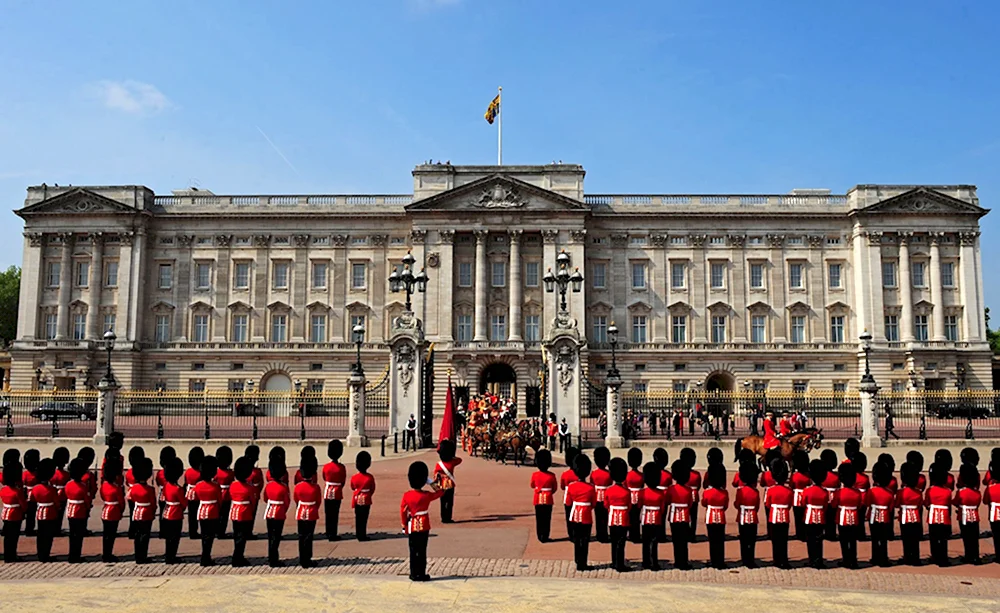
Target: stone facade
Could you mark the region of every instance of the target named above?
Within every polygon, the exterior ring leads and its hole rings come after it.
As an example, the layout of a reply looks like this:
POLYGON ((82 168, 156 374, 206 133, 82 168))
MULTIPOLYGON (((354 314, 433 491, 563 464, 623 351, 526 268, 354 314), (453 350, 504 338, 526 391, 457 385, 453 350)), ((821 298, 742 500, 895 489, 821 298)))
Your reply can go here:
POLYGON ((618 361, 626 390, 677 390, 687 388, 855 389, 863 359, 857 339, 866 328, 874 337, 871 365, 882 387, 990 387, 990 354, 986 343, 979 224, 982 214, 974 186, 858 186, 841 196, 818 190, 796 190, 787 195, 585 195, 583 169, 578 165, 512 166, 460 166, 429 164, 415 167, 413 195, 319 196, 220 196, 198 189, 159 196, 143 186, 30 187, 20 216, 26 221, 18 339, 12 347, 12 386, 59 388, 94 386, 107 364, 100 336, 111 325, 118 338, 111 363, 125 387, 222 390, 252 381, 259 390, 285 390, 297 379, 312 389, 345 389, 355 353, 350 330, 358 322, 367 330, 361 354, 370 380, 388 366, 390 322, 404 311, 405 295, 389 292, 387 278, 409 250, 430 278, 426 293, 413 294, 413 308, 433 349, 439 382, 450 369, 454 383, 477 389, 492 363, 515 375, 519 399, 540 380, 545 365, 542 342, 552 337, 559 295, 544 292, 543 276, 563 250, 585 278, 581 292, 568 292, 568 313, 584 340, 579 367, 592 381, 601 382, 612 358, 605 331, 613 321, 620 330, 618 361))

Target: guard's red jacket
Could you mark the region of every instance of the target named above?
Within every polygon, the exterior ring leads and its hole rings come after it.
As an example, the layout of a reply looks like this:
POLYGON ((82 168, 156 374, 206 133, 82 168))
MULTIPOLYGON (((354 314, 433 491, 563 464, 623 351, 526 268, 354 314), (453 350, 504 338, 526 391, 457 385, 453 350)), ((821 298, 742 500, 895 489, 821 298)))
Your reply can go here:
POLYGON ((352 476, 350 484, 353 492, 352 503, 352 508, 359 506, 371 506, 372 500, 376 487, 375 478, 369 473, 358 473, 352 476))
POLYGON ((195 498, 199 503, 197 514, 198 520, 215 520, 219 519, 220 509, 220 504, 223 495, 220 486, 213 481, 206 481, 202 480, 195 485, 194 494, 195 498))
POLYGON ((557 487, 557 483, 555 475, 548 471, 539 471, 532 474, 530 481, 530 486, 533 490, 533 505, 552 505, 554 497, 553 494, 557 487))
POLYGON ((300 521, 318 521, 319 517, 319 505, 322 499, 322 492, 317 484, 308 480, 301 482, 295 486, 293 493, 293 498, 297 505, 296 519, 300 521))
POLYGON ((709 487, 704 490, 701 501, 701 505, 707 509, 705 516, 705 521, 706 525, 726 524, 726 511, 729 506, 729 495, 727 489, 721 489, 709 487))
POLYGON ((605 496, 606 490, 611 486, 613 482, 608 471, 600 468, 592 470, 591 477, 591 481, 595 488, 598 503, 603 503, 605 496))
POLYGON ((860 515, 864 500, 864 496, 855 488, 841 487, 836 491, 831 505, 837 510, 837 526, 855 526, 860 524, 860 515))
POLYGON ((697 471, 691 468, 689 478, 686 485, 691 489, 692 495, 692 504, 697 505, 699 498, 699 492, 702 486, 702 475, 697 471))
POLYGON ((324 500, 343 500, 343 489, 346 482, 346 467, 339 462, 331 461, 324 466, 322 472, 324 483, 324 500))
POLYGON ((429 509, 431 503, 444 495, 445 490, 428 491, 411 489, 403 494, 401 499, 400 510, 401 525, 407 534, 414 533, 429 532, 431 528, 429 509))
POLYGON ((593 485, 579 480, 568 484, 567 491, 568 499, 571 506, 569 521, 574 523, 587 524, 593 524, 593 508, 596 503, 596 491, 593 485))
POLYGON ((37 521, 55 520, 58 516, 59 494, 56 488, 47 483, 40 483, 31 488, 28 495, 28 500, 37 503, 36 517, 37 521))
POLYGON ((111 521, 118 521, 122 518, 125 506, 125 496, 123 488, 120 484, 106 481, 101 484, 100 493, 103 503, 103 507, 101 515, 102 520, 111 521))
POLYGON ((790 511, 793 504, 794 493, 790 488, 785 485, 776 485, 769 486, 766 491, 764 499, 764 505, 767 515, 767 519, 768 523, 778 524, 782 523, 786 524, 790 522, 790 511))
POLYGON ((23 489, 5 485, 0 491, 0 500, 3 506, 0 515, 0 520, 16 522, 22 520, 27 509, 27 500, 23 489))
POLYGON ((254 517, 253 509, 256 493, 251 484, 234 480, 229 488, 229 494, 232 505, 230 509, 229 519, 234 522, 238 522, 253 521, 254 517))
POLYGON ((184 510, 186 506, 186 497, 184 491, 181 486, 168 482, 161 488, 162 498, 165 503, 162 518, 163 520, 174 521, 183 519, 184 510))
POLYGON ((928 524, 938 525, 938 524, 951 526, 951 513, 952 495, 951 490, 946 487, 935 486, 931 486, 927 491, 924 497, 924 506, 929 509, 928 518, 928 524))
POLYGON ((65 514, 68 519, 86 519, 89 517, 92 500, 89 487, 86 483, 70 480, 66 485, 64 491, 66 499, 66 509, 65 514))
POLYGON ((287 516, 287 510, 290 505, 290 496, 287 484, 282 481, 269 480, 263 491, 263 499, 266 503, 265 514, 265 519, 285 520, 287 516))
POLYGON ((151 486, 145 483, 135 483, 129 489, 129 500, 135 503, 132 518, 133 521, 153 521, 156 514, 156 496, 155 489, 151 486))
POLYGON ((760 495, 756 487, 744 486, 738 489, 736 493, 734 504, 737 511, 737 523, 741 525, 759 524, 758 513, 760 506, 760 495))
POLYGON ((233 470, 219 468, 216 475, 216 480, 215 480, 221 491, 221 497, 220 501, 227 502, 230 500, 229 489, 231 485, 235 480, 235 475, 233 470))
POLYGON ((447 489, 449 486, 453 488, 456 484, 455 471, 456 467, 462 463, 462 458, 456 457, 446 462, 444 461, 438 461, 435 466, 433 478, 437 479, 441 474, 440 482, 443 489, 447 489))
POLYGON ((666 502, 669 506, 667 513, 667 521, 671 523, 679 523, 690 522, 691 490, 685 485, 675 483, 666 490, 667 499, 666 502))
POLYGON ((864 506, 868 509, 867 514, 867 518, 870 523, 877 524, 886 524, 892 522, 893 514, 893 510, 895 503, 894 497, 891 491, 884 487, 876 486, 868 490, 865 496, 864 506))
POLYGON ((828 493, 824 488, 817 485, 812 485, 805 489, 802 494, 802 499, 806 508, 805 523, 810 525, 817 524, 825 524, 825 515, 828 504, 828 493))
POLYGON ((564 491, 563 502, 565 506, 570 506, 568 488, 570 484, 580 480, 572 469, 568 469, 561 474, 559 480, 561 489, 564 491))
POLYGON ((922 511, 923 497, 920 491, 909 487, 905 487, 895 495, 895 503, 899 511, 900 524, 922 523, 922 511))
POLYGON ((642 525, 649 525, 660 526, 663 522, 663 513, 665 512, 666 500, 665 490, 645 487, 640 495, 640 520, 642 525))
POLYGON ((953 503, 957 509, 958 519, 961 525, 976 523, 980 522, 979 507, 982 500, 982 496, 978 489, 963 487, 956 491, 953 499, 953 503))
POLYGON ((608 525, 615 527, 629 527, 629 510, 631 506, 631 494, 627 488, 622 485, 616 484, 608 488, 605 494, 604 506, 608 509, 608 525))
POLYGON ((630 493, 631 503, 633 506, 639 504, 640 498, 640 494, 645 485, 642 472, 631 470, 627 474, 624 482, 630 493))
POLYGON ((988 519, 991 523, 1000 522, 1000 482, 993 482, 985 489, 983 497, 983 503, 988 505, 988 519))

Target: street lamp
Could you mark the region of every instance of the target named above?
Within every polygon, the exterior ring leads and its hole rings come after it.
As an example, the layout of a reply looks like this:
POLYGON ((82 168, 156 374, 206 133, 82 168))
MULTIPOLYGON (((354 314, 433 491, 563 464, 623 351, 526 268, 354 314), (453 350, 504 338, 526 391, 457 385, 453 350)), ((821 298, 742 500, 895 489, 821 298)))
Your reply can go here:
POLYGON ((876 389, 875 379, 871 373, 870 366, 870 354, 872 346, 872 335, 865 329, 859 338, 865 357, 865 372, 860 381, 862 390, 867 391, 876 389))
POLYGON ((365 332, 364 326, 360 324, 356 324, 352 329, 354 342, 356 345, 356 361, 353 367, 353 374, 360 376, 364 374, 364 373, 361 361, 361 348, 365 332))
POLYGON ((306 411, 306 408, 303 396, 303 392, 302 381, 299 379, 294 379, 294 387, 299 406, 300 420, 300 440, 305 440, 306 436, 306 432, 304 419, 306 411))
POLYGON ((616 359, 616 348, 618 340, 618 329, 614 322, 611 322, 607 329, 607 335, 612 351, 612 366, 608 373, 607 378, 616 381, 620 380, 620 374, 617 368, 616 359))
POLYGON ((426 287, 429 279, 423 268, 419 273, 413 274, 413 266, 416 260, 410 251, 402 259, 403 267, 402 272, 394 269, 388 278, 391 292, 396 293, 400 291, 406 291, 405 309, 407 312, 411 311, 411 297, 414 289, 422 293, 426 291, 426 287))
POLYGON ((555 274, 550 267, 543 278, 547 294, 552 292, 558 287, 560 295, 560 312, 564 313, 567 311, 566 294, 568 288, 572 283, 572 291, 576 293, 580 292, 584 278, 577 267, 572 274, 569 270, 570 256, 565 250, 561 250, 556 259, 557 271, 555 274))
POLYGON ((38 367, 35 372, 37 384, 37 388, 40 392, 43 388, 42 377, 42 371, 40 367, 38 367))
POLYGON ((111 357, 114 346, 116 340, 116 336, 113 329, 109 328, 103 335, 103 339, 107 356, 107 361, 106 380, 109 384, 114 382, 111 363, 111 357))

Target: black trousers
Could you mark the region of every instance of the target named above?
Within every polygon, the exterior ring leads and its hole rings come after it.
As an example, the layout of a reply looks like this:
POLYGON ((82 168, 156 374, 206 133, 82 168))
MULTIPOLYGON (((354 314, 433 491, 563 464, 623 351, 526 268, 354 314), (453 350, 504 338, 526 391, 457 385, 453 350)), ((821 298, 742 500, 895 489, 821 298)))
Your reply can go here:
POLYGON ((772 545, 772 556, 774 564, 780 568, 785 568, 789 566, 788 557, 789 523, 772 523, 768 522, 768 533, 770 537, 772 545))
POLYGON ((960 524, 960 531, 964 545, 964 561, 967 563, 978 563, 980 554, 979 540, 980 534, 980 526, 979 522, 960 524))
POLYGON ((412 447, 413 451, 416 451, 417 448, 416 443, 416 431, 404 430, 404 451, 408 450, 412 447))
POLYGON ((102 520, 103 527, 102 542, 102 560, 109 561, 114 558, 114 544, 117 536, 120 520, 102 520))
POLYGON ((441 520, 445 523, 449 523, 452 521, 454 506, 455 493, 454 488, 446 490, 446 491, 441 498, 441 520))
POLYGON ((217 522, 220 520, 212 519, 201 519, 199 524, 201 535, 202 550, 200 563, 203 565, 209 565, 213 564, 212 557, 212 550, 217 531, 217 522))
POLYGON ((642 543, 641 531, 640 512, 641 510, 640 505, 632 505, 629 510, 629 517, 628 540, 634 543, 642 543))
POLYGON ((285 519, 266 519, 267 532, 268 538, 268 561, 269 565, 274 566, 280 563, 279 552, 279 548, 282 537, 285 519))
POLYGON ((725 568, 725 524, 707 524, 706 528, 709 544, 710 562, 713 568, 720 569, 725 568))
POLYGON ((695 542, 698 525, 699 507, 698 503, 692 502, 690 509, 690 515, 691 519, 690 523, 691 527, 690 538, 691 542, 695 542))
POLYGON ((995 556, 995 563, 1000 564, 1000 521, 996 522, 991 522, 991 527, 992 537, 994 544, 994 548, 995 552, 999 552, 995 556))
POLYGON ((824 546, 825 524, 806 524, 806 537, 808 557, 810 565, 816 568, 821 568, 825 565, 823 550, 824 546))
POLYGON ((298 534, 298 540, 299 560, 300 566, 307 567, 312 565, 313 545, 315 527, 317 522, 315 521, 298 520, 297 524, 298 534))
POLYGON ((29 501, 24 515, 25 529, 25 536, 33 536, 36 532, 36 523, 37 503, 29 501))
POLYGON ((326 535, 329 540, 334 540, 338 537, 339 515, 342 500, 336 500, 328 499, 324 501, 324 508, 326 527, 326 535))
POLYGON ((183 519, 175 520, 161 520, 161 527, 160 536, 165 542, 165 562, 170 563, 177 561, 177 554, 183 526, 183 519))
POLYGON ((671 535, 673 546, 675 565, 676 568, 684 570, 690 569, 688 553, 688 546, 690 538, 690 524, 687 522, 671 522, 671 535))
POLYGON ((69 551, 68 560, 72 563, 78 562, 82 560, 82 551, 83 543, 87 528, 87 519, 68 519, 69 531, 69 551))
POLYGON ((128 518, 129 520, 129 526, 127 534, 129 539, 133 539, 135 535, 134 528, 134 523, 133 519, 134 515, 135 503, 131 501, 128 502, 129 510, 128 518))
POLYGON ((858 531, 857 526, 845 526, 843 525, 839 527, 839 538, 841 551, 842 565, 848 568, 854 569, 858 567, 857 549, 858 531))
POLYGON ((594 509, 594 518, 596 537, 597 541, 601 543, 609 543, 608 526, 608 511, 602 502, 598 502, 594 509))
POLYGON ((756 541, 758 533, 758 524, 754 523, 752 524, 743 524, 738 527, 742 565, 748 567, 756 567, 755 556, 756 541))
POLYGON ((577 570, 585 570, 588 566, 588 560, 589 546, 591 534, 591 525, 573 522, 570 522, 570 537, 574 545, 574 554, 577 570))
POLYGON ((644 524, 642 527, 642 550, 643 554, 642 563, 642 567, 645 569, 659 570, 658 547, 659 539, 662 532, 662 525, 644 524))
MULTIPOLYGON (((922 525, 919 521, 914 523, 901 524, 900 531, 903 544, 903 563, 909 565, 920 565, 921 561, 920 556, 920 543, 922 539, 922 525)), ((891 525, 888 526, 891 534, 891 525)))
POLYGON ((413 580, 417 580, 426 576, 427 556, 427 549, 429 532, 411 532, 408 536, 410 571, 409 579, 413 580))
POLYGON ((565 522, 567 535, 570 540, 572 540, 572 536, 570 522, 569 520, 571 511, 571 505, 564 505, 565 517, 565 522))
POLYGON ((354 508, 355 516, 355 530, 356 536, 359 541, 363 541, 368 540, 367 529, 367 525, 371 507, 367 505, 359 505, 354 508))
POLYGON ((825 538, 829 541, 835 541, 838 539, 837 532, 837 512, 835 508, 827 504, 825 516, 825 538))
POLYGON ((246 563, 245 554, 246 545, 252 534, 253 528, 253 520, 248 521, 233 521, 234 551, 232 557, 232 564, 235 565, 246 563))
POLYGON ((17 561, 17 547, 20 534, 21 520, 15 521, 4 521, 3 526, 4 548, 3 553, 5 563, 12 563, 17 561))
POLYGON ((930 542, 931 557, 932 563, 942 566, 948 566, 949 562, 947 549, 948 541, 951 536, 951 529, 950 525, 940 524, 930 524, 928 527, 928 535, 930 542))
POLYGON ((802 542, 807 542, 807 531, 805 521, 805 506, 801 507, 793 507, 793 512, 796 529, 795 535, 796 539, 802 542))
POLYGON ((557 437, 549 435, 551 436, 548 436, 548 449, 551 451, 555 449, 555 438, 557 437))
POLYGON ((135 557, 135 562, 141 564, 149 562, 148 553, 148 549, 152 525, 152 520, 147 521, 132 521, 135 557))
POLYGON ((198 513, 199 501, 195 500, 196 501, 188 501, 187 508, 188 506, 188 535, 191 540, 197 540, 200 538, 199 534, 198 513))
POLYGON ((217 538, 222 539, 226 536, 228 527, 228 520, 231 508, 231 502, 229 501, 219 503, 219 518, 217 521, 217 532, 216 534, 217 538))
POLYGON ((628 527, 610 526, 609 533, 611 545, 611 562, 614 569, 620 572, 628 569, 625 555, 628 527))
POLYGON ((545 543, 549 541, 551 525, 552 505, 535 505, 536 533, 539 542, 545 543))
POLYGON ((888 523, 871 523, 870 530, 872 549, 871 563, 876 566, 885 566, 889 565, 888 550, 888 541, 889 527, 888 523))
POLYGON ((58 528, 58 519, 50 520, 37 520, 37 527, 36 547, 39 561, 46 562, 50 561, 50 555, 52 544, 58 528))

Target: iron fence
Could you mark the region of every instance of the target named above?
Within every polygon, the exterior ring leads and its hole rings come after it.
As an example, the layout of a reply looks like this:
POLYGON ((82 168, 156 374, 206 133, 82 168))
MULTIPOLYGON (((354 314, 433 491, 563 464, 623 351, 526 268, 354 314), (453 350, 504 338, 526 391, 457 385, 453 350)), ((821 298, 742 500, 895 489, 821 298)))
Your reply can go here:
POLYGON ((0 393, 0 423, 6 437, 85 437, 94 435, 98 393, 92 389, 79 391, 9 391, 0 393))

